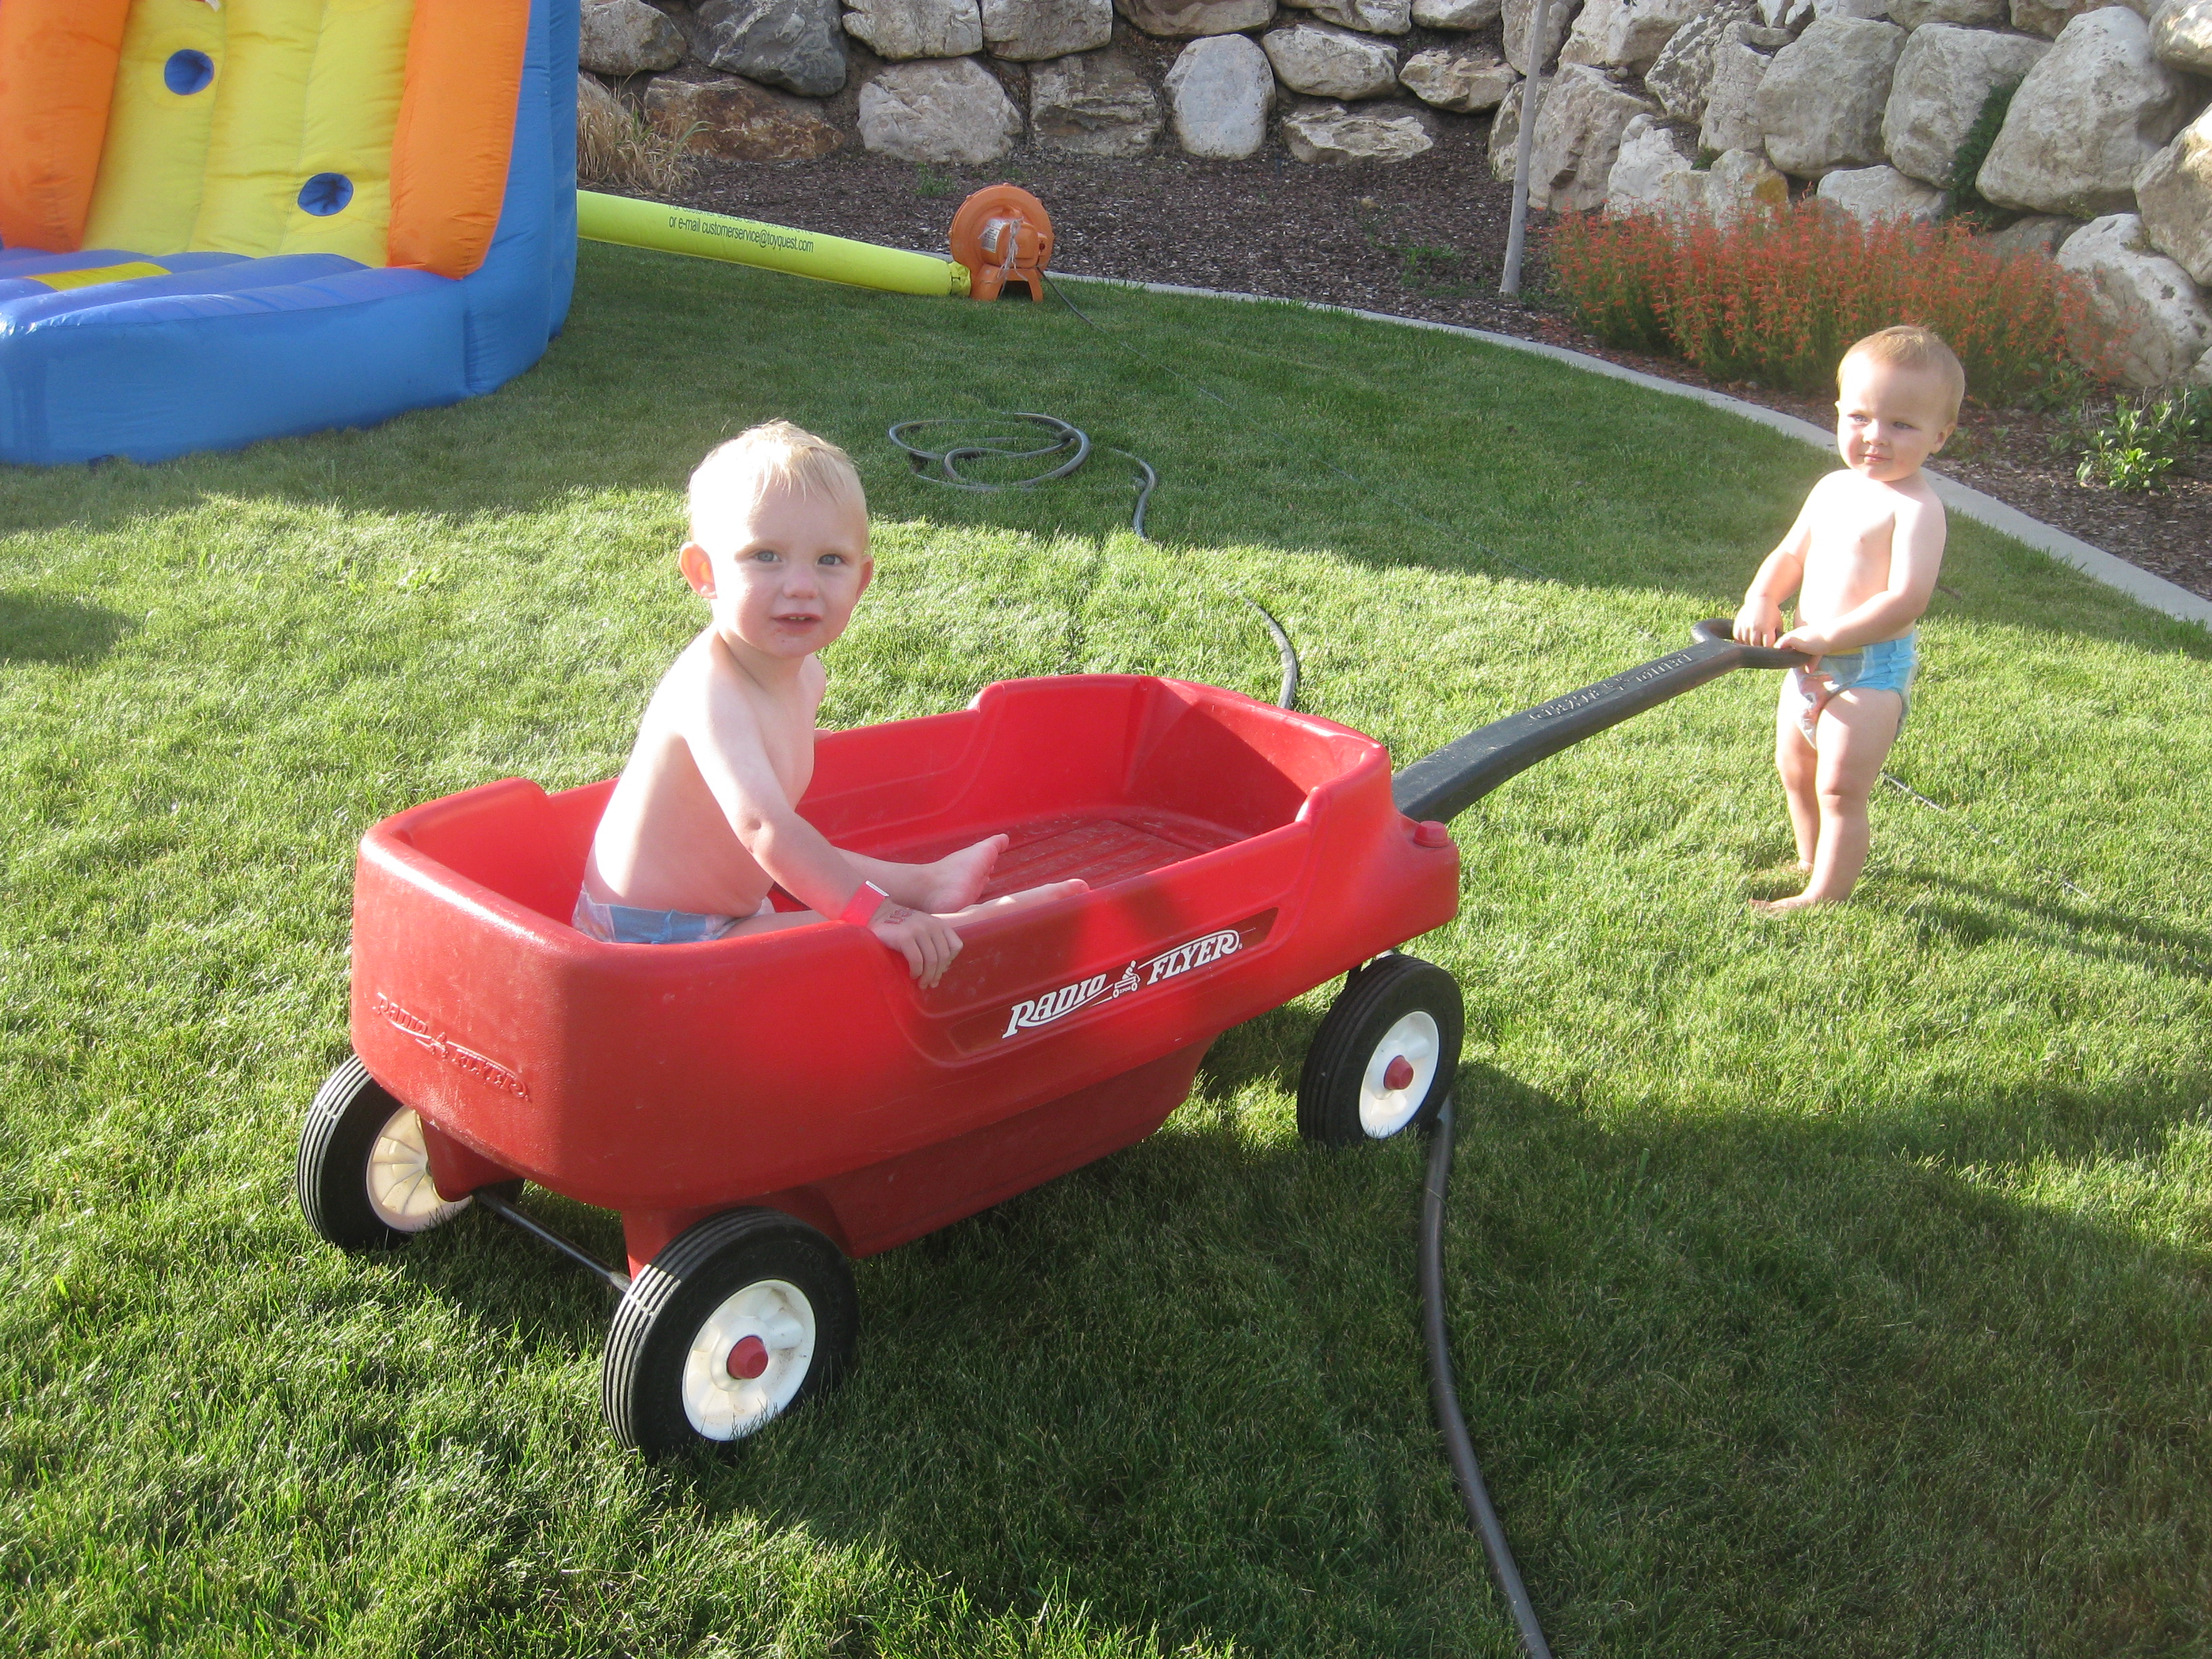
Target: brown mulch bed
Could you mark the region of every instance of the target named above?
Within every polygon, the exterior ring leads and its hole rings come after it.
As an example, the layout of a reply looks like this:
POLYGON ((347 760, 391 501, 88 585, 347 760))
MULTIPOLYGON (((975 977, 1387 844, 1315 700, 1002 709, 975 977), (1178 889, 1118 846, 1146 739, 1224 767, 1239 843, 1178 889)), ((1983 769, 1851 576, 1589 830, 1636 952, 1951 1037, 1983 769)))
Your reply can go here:
MULTIPOLYGON (((943 252, 951 214, 965 193, 985 184, 1012 179, 1038 195, 1054 216, 1056 270, 1304 299, 1466 325, 1572 347, 1681 382, 1712 385, 1687 365, 1606 349, 1543 304, 1540 228, 1532 227, 1525 303, 1498 295, 1510 191, 1489 176, 1486 118, 1445 118, 1437 149, 1399 166, 1326 168, 1298 164, 1275 148, 1244 162, 1202 161, 1169 149, 1133 162, 1052 159, 1027 149, 988 169, 930 169, 851 149, 822 161, 797 163, 703 162, 682 198, 690 205, 885 245, 943 252)), ((2057 416, 1969 406, 1942 469, 1956 478, 2199 594, 2212 598, 2212 452, 2201 450, 2172 471, 2169 489, 2156 494, 2121 494, 2076 482, 2079 437, 2057 416)), ((1726 392, 1826 426, 1832 406, 1816 398, 1729 384, 1726 392)))

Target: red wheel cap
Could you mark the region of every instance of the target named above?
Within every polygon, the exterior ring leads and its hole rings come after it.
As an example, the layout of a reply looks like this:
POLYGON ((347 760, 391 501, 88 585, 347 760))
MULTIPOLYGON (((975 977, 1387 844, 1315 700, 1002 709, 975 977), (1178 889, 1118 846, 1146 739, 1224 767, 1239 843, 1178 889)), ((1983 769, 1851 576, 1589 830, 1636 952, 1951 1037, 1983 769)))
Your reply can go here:
POLYGON ((1404 1091, 1414 1081, 1415 1072, 1412 1063, 1402 1054, 1393 1059, 1384 1072, 1382 1082, 1386 1089, 1394 1091, 1404 1091))
POLYGON ((759 1377, 768 1368, 769 1350, 762 1337, 750 1334, 740 1339, 731 1349, 726 1364, 729 1375, 735 1379, 748 1381, 759 1377))
POLYGON ((1420 822, 1414 826, 1413 837, 1416 845, 1424 848, 1439 848, 1451 844, 1451 836, 1448 826, 1443 823, 1431 820, 1420 822))

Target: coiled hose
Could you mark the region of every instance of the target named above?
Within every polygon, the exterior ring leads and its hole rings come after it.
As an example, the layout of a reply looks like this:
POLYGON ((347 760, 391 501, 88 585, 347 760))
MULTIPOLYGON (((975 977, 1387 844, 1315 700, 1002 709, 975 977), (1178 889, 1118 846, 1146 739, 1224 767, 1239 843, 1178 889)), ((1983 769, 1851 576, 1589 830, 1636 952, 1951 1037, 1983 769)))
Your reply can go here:
MULTIPOLYGON (((1090 435, 1066 421, 1042 413, 1012 411, 1002 416, 902 420, 887 429, 888 441, 905 453, 915 475, 941 486, 979 493, 1032 489, 1073 476, 1094 453, 1090 435), (1024 422, 1050 437, 1050 441, 1036 445, 1030 433, 978 432, 939 450, 909 441, 906 434, 930 428, 979 428, 1007 420, 1024 422), (1003 465, 1045 462, 1060 455, 1068 458, 1030 475, 1002 482, 967 477, 960 470, 963 463, 983 461, 1003 465)), ((1228 591, 1260 616, 1277 649, 1283 671, 1278 706, 1295 708, 1301 670, 1294 645, 1277 618, 1263 605, 1232 585, 1228 591)), ((1103 452, 1129 461, 1136 471, 1131 531, 1140 539, 1152 541, 1144 523, 1150 497, 1158 484, 1158 473, 1146 459, 1129 452, 1109 447, 1103 452)))
MULTIPOLYGON (((1553 1657, 1486 1488, 1459 1405, 1450 1360, 1443 1297, 1443 1216, 1454 1149, 1454 1103, 1448 1096, 1433 1125, 1423 1195, 1418 1269, 1433 1407, 1456 1483, 1530 1659, 1553 1657)), ((981 493, 1034 488, 1073 476, 1094 453, 1089 434, 1056 416, 1017 411, 1000 418, 1027 422, 1051 441, 1034 444, 1030 433, 981 432, 938 450, 909 441, 907 435, 926 428, 978 427, 988 423, 981 417, 907 420, 890 426, 886 435, 906 456, 917 476, 946 487, 981 493), (1029 476, 1000 483, 970 478, 959 471, 963 463, 981 461, 1001 465, 1045 462, 1066 458, 1029 476)), ((1232 586, 1230 592, 1260 615, 1276 646, 1284 668, 1279 706, 1294 708, 1301 669, 1294 644, 1268 609, 1232 586)), ((1159 479, 1149 462, 1127 451, 1107 449, 1136 468, 1133 533, 1149 542, 1144 514, 1159 479)))

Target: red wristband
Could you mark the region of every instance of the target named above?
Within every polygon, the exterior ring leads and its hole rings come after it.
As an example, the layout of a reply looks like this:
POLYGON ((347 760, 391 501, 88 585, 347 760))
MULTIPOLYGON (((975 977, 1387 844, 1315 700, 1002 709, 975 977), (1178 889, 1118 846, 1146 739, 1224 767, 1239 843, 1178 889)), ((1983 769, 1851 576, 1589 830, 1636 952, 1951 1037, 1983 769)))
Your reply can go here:
POLYGON ((872 882, 862 881, 839 916, 841 921, 865 926, 872 921, 883 904, 889 901, 889 894, 872 882))

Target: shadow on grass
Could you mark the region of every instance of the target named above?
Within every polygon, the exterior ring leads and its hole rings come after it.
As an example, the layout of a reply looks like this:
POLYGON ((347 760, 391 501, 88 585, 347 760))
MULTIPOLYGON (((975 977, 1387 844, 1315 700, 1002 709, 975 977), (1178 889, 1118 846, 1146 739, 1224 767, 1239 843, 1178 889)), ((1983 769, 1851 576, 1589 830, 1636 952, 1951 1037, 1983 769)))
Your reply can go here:
POLYGON ((29 591, 0 589, 0 662, 82 663, 106 655, 120 638, 137 625, 133 620, 100 605, 29 591))
MULTIPOLYGON (((1613 1122, 1473 1060, 1457 1073, 1462 1121, 1449 1265, 1463 1405, 1526 1574, 1561 1650, 1701 1653, 1756 1640, 1806 1652, 1983 1650, 2159 1653, 2205 1633, 2186 1590, 2205 1539, 2206 1447, 2169 1431, 2209 1404, 2190 1354, 2212 1334, 2204 1260, 2082 1209, 2020 1196, 1989 1177, 2055 1158, 2077 1167, 2155 1154, 2202 1114, 2203 1078, 2099 1099, 2046 1091, 1830 1118, 1626 1115, 1613 1122), (2112 1575, 2080 1543, 2118 1527, 2130 1570, 2112 1575)), ((1011 1620, 1072 1597, 1097 1626, 1253 1650, 1490 1651, 1488 1590, 1426 1418, 1411 1277, 1419 1143, 1334 1154, 1251 1138, 1229 1102, 1250 1089, 1290 1091, 1320 1012, 1299 1005, 1237 1028, 1215 1045, 1192 1106, 1152 1139, 865 1265, 861 1369, 844 1392, 722 1456, 684 1459, 664 1470, 665 1504, 711 1522, 741 1519, 890 1557, 1011 1620)), ((565 1355, 604 1344, 608 1304, 580 1276, 557 1295, 487 1279, 479 1252, 535 1249, 498 1229, 416 1272, 490 1328, 532 1328, 565 1355)), ((586 1242, 619 1250, 612 1219, 532 1192, 531 1206, 586 1242)))
POLYGON ((2153 972, 2172 974, 2202 982, 2212 980, 2212 933, 2166 924, 2082 900, 2039 896, 2031 887, 2001 888, 1923 867, 1887 871, 1883 880, 1901 893, 1916 888, 1927 896, 1911 902, 1912 914, 1923 923, 1974 945, 1995 939, 2014 939, 2039 947, 2126 963, 2153 972))

